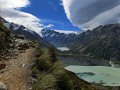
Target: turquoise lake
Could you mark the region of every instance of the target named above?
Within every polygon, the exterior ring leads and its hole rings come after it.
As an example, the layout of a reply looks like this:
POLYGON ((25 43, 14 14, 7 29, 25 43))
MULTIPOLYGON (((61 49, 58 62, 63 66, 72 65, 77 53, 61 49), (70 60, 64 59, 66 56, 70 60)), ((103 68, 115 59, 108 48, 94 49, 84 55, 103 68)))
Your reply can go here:
POLYGON ((101 84, 105 86, 120 86, 120 68, 115 68, 103 66, 77 66, 72 65, 70 66, 65 67, 67 71, 68 70, 72 72, 76 73, 77 76, 82 79, 88 82, 94 83, 101 84))

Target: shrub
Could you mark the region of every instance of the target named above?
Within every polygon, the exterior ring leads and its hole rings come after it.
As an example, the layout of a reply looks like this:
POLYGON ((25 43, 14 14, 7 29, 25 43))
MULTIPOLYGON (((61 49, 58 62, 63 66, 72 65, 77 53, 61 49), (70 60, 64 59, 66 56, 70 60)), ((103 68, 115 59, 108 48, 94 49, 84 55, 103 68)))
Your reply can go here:
POLYGON ((37 76, 39 73, 39 71, 37 67, 35 65, 32 69, 32 75, 33 77, 37 77, 37 76))
POLYGON ((68 74, 64 72, 65 73, 61 73, 58 77, 57 75, 58 79, 57 77, 58 81, 57 83, 60 90, 74 90, 73 82, 72 81, 68 74))
POLYGON ((73 84, 71 79, 68 74, 69 73, 66 73, 65 69, 62 67, 64 67, 63 63, 62 63, 59 61, 57 61, 57 63, 56 61, 51 69, 51 71, 54 75, 57 80, 57 83, 59 90, 73 90, 73 84))
POLYGON ((41 58, 37 60, 37 68, 41 71, 48 71, 49 69, 52 65, 50 61, 43 58, 41 58))
POLYGON ((50 72, 52 72, 55 76, 59 76, 60 74, 65 72, 64 67, 63 69, 64 66, 62 62, 58 61, 57 62, 56 61, 52 67, 51 66, 50 72))
POLYGON ((56 54, 53 48, 49 48, 49 54, 50 56, 49 57, 51 62, 54 63, 57 61, 56 54))
POLYGON ((33 89, 34 90, 57 90, 56 81, 56 80, 54 76, 55 75, 50 74, 43 72, 45 73, 41 73, 38 77, 37 79, 38 81, 34 84, 33 89))

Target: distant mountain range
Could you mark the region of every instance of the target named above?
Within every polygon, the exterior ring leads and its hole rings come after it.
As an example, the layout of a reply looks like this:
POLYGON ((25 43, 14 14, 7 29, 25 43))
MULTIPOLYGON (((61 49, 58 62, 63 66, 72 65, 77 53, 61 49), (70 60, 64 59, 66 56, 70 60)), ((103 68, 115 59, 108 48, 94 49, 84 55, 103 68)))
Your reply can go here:
POLYGON ((54 45, 58 47, 67 47, 71 49, 72 51, 77 52, 80 54, 81 54, 93 57, 94 58, 104 59, 108 60, 113 59, 119 60, 120 58, 120 24, 108 24, 110 25, 100 26, 92 30, 87 30, 87 31, 80 34, 76 34, 72 33, 70 34, 60 33, 53 30, 51 30, 43 29, 42 32, 43 38, 54 45))
POLYGON ((63 33, 49 29, 45 28, 47 29, 42 29, 41 33, 43 38, 44 39, 52 44, 57 47, 67 47, 68 45, 66 44, 70 44, 70 43, 75 41, 76 34, 74 33, 67 33, 69 34, 63 33))

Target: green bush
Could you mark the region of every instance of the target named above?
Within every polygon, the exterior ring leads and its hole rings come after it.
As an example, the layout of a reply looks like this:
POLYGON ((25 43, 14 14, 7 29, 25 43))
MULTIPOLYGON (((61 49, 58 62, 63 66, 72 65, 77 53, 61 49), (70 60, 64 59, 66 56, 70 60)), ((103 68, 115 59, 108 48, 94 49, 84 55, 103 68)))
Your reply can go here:
POLYGON ((34 85, 33 88, 33 90, 57 90, 56 81, 56 77, 55 79, 54 75, 46 73, 42 73, 38 76, 37 81, 34 85))
POLYGON ((57 81, 58 79, 57 84, 60 90, 74 90, 73 82, 72 81, 68 74, 65 72, 61 73, 61 74, 57 76, 57 81))
POLYGON ((52 72, 56 77, 65 72, 64 68, 62 67, 64 67, 63 63, 60 62, 60 61, 56 61, 58 62, 55 62, 53 66, 51 67, 50 72, 52 72))
POLYGON ((49 54, 49 56, 51 63, 55 63, 57 61, 56 54, 54 50, 55 49, 50 48, 48 52, 49 54))
POLYGON ((62 63, 59 61, 57 61, 57 63, 56 61, 51 69, 51 71, 54 75, 57 80, 57 85, 59 89, 60 90, 73 90, 73 84, 71 79, 66 71, 63 67, 64 67, 63 63, 62 63))
POLYGON ((37 77, 37 76, 39 73, 40 72, 36 66, 35 65, 32 69, 32 75, 33 77, 37 77))
POLYGON ((41 58, 37 60, 37 68, 41 71, 48 71, 52 65, 50 61, 48 60, 46 60, 42 58, 41 58))

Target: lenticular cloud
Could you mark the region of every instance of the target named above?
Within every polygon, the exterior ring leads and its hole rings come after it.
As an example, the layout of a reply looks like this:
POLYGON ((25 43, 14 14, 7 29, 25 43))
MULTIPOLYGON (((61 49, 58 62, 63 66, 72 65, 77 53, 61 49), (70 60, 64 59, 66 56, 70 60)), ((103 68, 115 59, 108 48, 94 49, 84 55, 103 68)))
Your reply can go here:
POLYGON ((73 24, 74 25, 84 29, 92 29, 100 25, 102 25, 114 23, 120 23, 120 0, 62 0, 62 3, 66 14, 68 18, 73 24))

